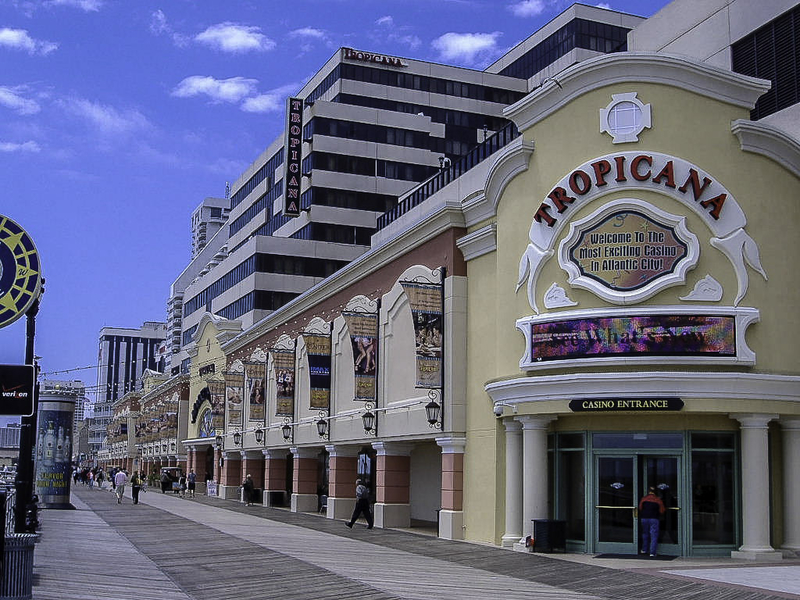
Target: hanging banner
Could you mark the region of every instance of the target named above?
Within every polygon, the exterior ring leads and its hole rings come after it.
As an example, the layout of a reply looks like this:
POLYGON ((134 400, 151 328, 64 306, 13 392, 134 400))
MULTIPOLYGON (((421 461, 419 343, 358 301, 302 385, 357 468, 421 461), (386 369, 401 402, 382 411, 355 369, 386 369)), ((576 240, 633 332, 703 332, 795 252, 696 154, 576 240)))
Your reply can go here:
POLYGON ((245 363, 245 370, 247 381, 247 392, 249 399, 249 421, 259 421, 263 422, 265 418, 265 396, 264 392, 266 372, 266 363, 245 363))
POLYGON ((345 320, 350 336, 353 352, 354 361, 355 393, 354 400, 376 402, 376 394, 377 355, 378 337, 378 313, 361 313, 351 312, 342 314, 345 320))
POLYGON ((210 394, 210 400, 212 416, 211 422, 215 435, 220 434, 225 430, 225 406, 226 382, 221 380, 209 380, 207 384, 210 394))
POLYGON ((320 334, 304 333, 303 337, 306 345, 309 366, 310 384, 310 409, 328 410, 330 405, 331 367, 331 336, 327 334, 320 334))
POLYGON ((442 284, 425 284, 405 282, 400 282, 409 301, 414 325, 416 353, 416 388, 433 388, 437 389, 442 387, 442 353, 443 331, 443 289, 442 284))
POLYGON ((271 351, 276 382, 276 416, 294 416, 295 377, 295 353, 294 349, 272 349, 271 351))
POLYGON ((229 373, 225 375, 225 397, 226 399, 227 427, 242 425, 242 399, 244 392, 244 373, 229 373))

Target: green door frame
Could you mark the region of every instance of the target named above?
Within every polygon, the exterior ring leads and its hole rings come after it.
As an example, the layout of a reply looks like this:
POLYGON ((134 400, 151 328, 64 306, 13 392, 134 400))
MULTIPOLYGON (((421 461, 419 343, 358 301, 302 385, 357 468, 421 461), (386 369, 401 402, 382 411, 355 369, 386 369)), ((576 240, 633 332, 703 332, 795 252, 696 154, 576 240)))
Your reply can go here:
MULTIPOLYGON (((604 449, 593 450, 589 464, 592 472, 587 481, 591 482, 587 497, 587 520, 589 537, 587 541, 587 551, 591 553, 599 552, 608 553, 635 554, 638 550, 641 537, 638 518, 633 507, 638 507, 639 500, 651 483, 646 481, 646 469, 642 469, 641 462, 649 458, 675 458, 677 472, 676 476, 678 508, 671 508, 677 515, 677 526, 678 544, 660 544, 659 551, 665 554, 684 556, 688 554, 688 528, 686 520, 689 513, 686 509, 688 499, 686 479, 687 475, 686 458, 687 453, 681 450, 635 449, 627 448, 618 450, 604 449), (633 487, 632 495, 625 496, 625 507, 613 508, 599 502, 599 478, 602 473, 598 463, 604 459, 630 459, 630 476, 633 487), (630 510, 631 528, 629 541, 599 541, 600 514, 604 510, 607 515, 613 511, 617 521, 623 524, 630 510)), ((625 531, 620 531, 621 536, 625 531)))

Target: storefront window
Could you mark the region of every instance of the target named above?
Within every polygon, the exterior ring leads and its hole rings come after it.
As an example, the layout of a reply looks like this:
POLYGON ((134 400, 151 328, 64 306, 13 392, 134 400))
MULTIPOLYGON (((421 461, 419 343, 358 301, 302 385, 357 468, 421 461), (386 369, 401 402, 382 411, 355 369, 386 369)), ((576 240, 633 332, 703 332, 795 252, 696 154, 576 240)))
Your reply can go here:
POLYGON ((692 542, 694 546, 719 545, 736 545, 735 467, 734 434, 705 434, 692 434, 692 542), (731 448, 726 451, 718 448, 731 448), (703 446, 710 447, 707 451, 703 446))
POLYGON ((560 433, 557 438, 558 454, 558 471, 557 492, 558 504, 556 514, 557 519, 566 521, 566 535, 568 540, 578 542, 585 542, 585 502, 586 492, 585 485, 586 481, 585 470, 585 437, 583 433, 560 433))
POLYGON ((557 495, 559 499, 558 518, 566 521, 567 525, 566 535, 568 540, 579 541, 585 541, 585 470, 584 461, 585 453, 581 450, 564 450, 559 453, 560 469, 559 490, 557 495))

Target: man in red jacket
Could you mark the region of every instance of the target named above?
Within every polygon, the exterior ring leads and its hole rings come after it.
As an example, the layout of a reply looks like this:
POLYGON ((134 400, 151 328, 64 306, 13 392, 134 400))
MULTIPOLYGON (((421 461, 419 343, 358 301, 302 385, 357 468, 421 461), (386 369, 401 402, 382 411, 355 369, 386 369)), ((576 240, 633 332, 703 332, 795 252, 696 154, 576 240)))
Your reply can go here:
POLYGON ((654 487, 649 487, 648 494, 641 499, 639 505, 639 515, 641 520, 642 532, 642 543, 641 554, 649 553, 652 558, 656 556, 660 526, 660 516, 664 514, 666 509, 661 499, 656 495, 656 491, 654 487))

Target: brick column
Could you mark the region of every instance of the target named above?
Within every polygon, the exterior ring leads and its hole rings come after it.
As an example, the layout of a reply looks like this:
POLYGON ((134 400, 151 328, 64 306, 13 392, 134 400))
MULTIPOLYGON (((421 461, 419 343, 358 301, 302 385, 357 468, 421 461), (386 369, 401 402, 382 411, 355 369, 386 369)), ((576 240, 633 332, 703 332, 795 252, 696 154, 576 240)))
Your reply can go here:
POLYGON ((375 520, 375 524, 379 527, 410 527, 410 455, 414 444, 401 443, 373 442, 373 446, 377 454, 375 520))
POLYGON ((241 465, 242 467, 241 455, 239 451, 224 451, 224 464, 222 469, 220 485, 218 488, 218 496, 224 499, 239 499, 239 490, 242 479, 241 465))
POLYGON ((329 454, 329 484, 327 506, 327 517, 331 519, 350 519, 355 505, 355 482, 357 475, 358 447, 329 445, 325 447, 329 454))
POLYGON ((198 452, 198 449, 193 449, 193 467, 197 478, 197 482, 201 483, 205 482, 206 472, 206 464, 207 448, 204 447, 198 452), (199 458, 203 460, 198 460, 198 453, 199 458))
POLYGON ((277 498, 275 498, 275 505, 283 506, 288 492, 286 488, 286 463, 287 453, 285 449, 262 449, 263 461, 263 477, 264 485, 265 505, 272 506, 271 494, 277 496, 276 492, 282 492, 284 500, 279 504, 277 498))
POLYGON ((466 439, 459 437, 448 437, 446 438, 437 438, 436 442, 442 449, 441 474, 441 509, 439 513, 439 530, 438 534, 440 538, 459 540, 463 539, 463 464, 466 439))
POLYGON ((195 469, 195 465, 196 457, 195 458, 196 450, 193 446, 187 449, 187 460, 186 471, 187 473, 194 469, 195 469))
POLYGON ((290 449, 294 456, 293 475, 293 491, 291 499, 291 512, 316 512, 318 503, 317 489, 318 485, 317 476, 317 458, 320 451, 316 448, 295 448, 290 449))
POLYGON ((214 470, 213 477, 214 481, 220 484, 221 482, 221 478, 222 468, 220 464, 220 460, 223 456, 221 448, 215 447, 214 450, 214 470))
POLYGON ((244 478, 247 474, 251 474, 255 488, 264 489, 264 464, 263 466, 264 457, 261 450, 249 450, 242 452, 242 477, 244 478))

